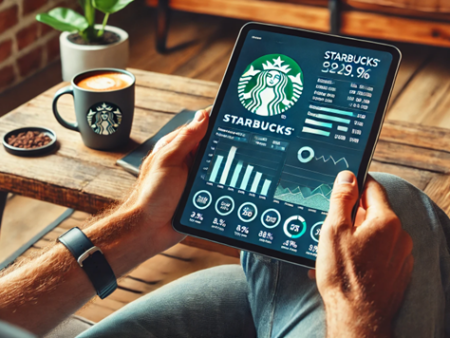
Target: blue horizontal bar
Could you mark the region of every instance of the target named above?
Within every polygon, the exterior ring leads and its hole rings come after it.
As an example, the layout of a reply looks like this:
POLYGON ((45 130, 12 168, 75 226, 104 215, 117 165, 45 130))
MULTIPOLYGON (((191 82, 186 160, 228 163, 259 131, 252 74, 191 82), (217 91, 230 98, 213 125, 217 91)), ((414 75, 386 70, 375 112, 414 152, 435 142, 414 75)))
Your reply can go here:
POLYGON ((351 120, 327 115, 323 114, 320 114, 310 113, 314 115, 311 115, 317 118, 331 121, 336 122, 348 124, 352 123, 351 122, 351 120))
POLYGON ((308 119, 305 119, 305 123, 322 127, 331 128, 332 128, 332 123, 330 123, 322 122, 310 119, 306 118, 308 119))
POLYGON ((356 113, 345 111, 338 109, 323 107, 312 105, 311 104, 309 108, 312 109, 326 112, 331 113, 353 117, 356 117, 357 115, 356 113))
POLYGON ((317 129, 315 129, 307 127, 303 127, 302 132, 314 134, 319 135, 325 136, 329 137, 330 136, 330 132, 325 131, 317 129))

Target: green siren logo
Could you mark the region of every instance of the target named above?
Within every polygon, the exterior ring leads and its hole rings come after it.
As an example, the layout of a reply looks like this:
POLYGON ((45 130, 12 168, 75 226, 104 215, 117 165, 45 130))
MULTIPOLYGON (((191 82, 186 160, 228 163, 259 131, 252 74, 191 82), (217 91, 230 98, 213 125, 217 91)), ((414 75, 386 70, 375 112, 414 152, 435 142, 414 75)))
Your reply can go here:
POLYGON ((239 98, 244 107, 251 112, 263 116, 271 116, 281 114, 293 106, 298 100, 303 90, 303 72, 296 62, 292 59, 284 55, 278 54, 270 54, 259 58, 253 62, 248 66, 239 80, 238 89, 239 98))

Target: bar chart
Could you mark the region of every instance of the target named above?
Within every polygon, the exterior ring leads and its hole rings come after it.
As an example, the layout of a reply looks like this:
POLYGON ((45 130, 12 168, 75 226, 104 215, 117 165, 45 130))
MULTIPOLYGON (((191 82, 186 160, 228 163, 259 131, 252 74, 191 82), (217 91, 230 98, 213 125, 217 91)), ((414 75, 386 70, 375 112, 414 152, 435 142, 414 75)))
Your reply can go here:
POLYGON ((241 144, 237 145, 224 141, 220 141, 217 145, 206 176, 206 180, 218 184, 260 195, 264 196, 268 196, 271 189, 275 189, 276 179, 278 173, 283 162, 283 156, 281 152, 265 149, 263 152, 260 147, 256 147, 248 144, 241 144))
POLYGON ((310 104, 301 132, 305 138, 308 135, 315 135, 322 139, 327 138, 344 142, 357 144, 359 143, 359 139, 363 132, 364 123, 367 116, 365 112, 361 113, 334 108, 321 106, 314 104, 310 104))

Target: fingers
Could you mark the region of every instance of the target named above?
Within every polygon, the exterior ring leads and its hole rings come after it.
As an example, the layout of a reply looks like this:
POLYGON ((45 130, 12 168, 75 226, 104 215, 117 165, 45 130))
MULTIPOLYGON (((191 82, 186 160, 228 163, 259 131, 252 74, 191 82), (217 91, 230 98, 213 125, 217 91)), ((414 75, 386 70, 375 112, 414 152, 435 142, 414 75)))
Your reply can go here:
MULTIPOLYGON (((177 138, 180 133, 185 132, 185 128, 191 128, 191 124, 198 124, 195 119, 189 124, 181 127, 175 130, 161 138, 155 145, 151 152, 144 161, 141 166, 141 173, 140 177, 143 177, 144 173, 148 172, 153 162, 153 160, 156 154, 160 154, 162 149, 165 148, 173 142, 177 138)), ((203 124, 206 133, 208 123, 209 113, 208 109, 203 110, 196 113, 196 117, 201 116, 206 116, 206 120, 203 120, 199 123, 203 124)), ((187 158, 187 156, 183 157, 178 160, 183 161, 187 158)), ((198 142, 197 143, 193 149, 196 149, 198 142)))
POLYGON ((194 119, 191 123, 180 129, 172 141, 165 147, 166 149, 164 160, 167 165, 178 165, 185 162, 186 157, 194 150, 205 135, 208 127, 209 115, 207 110, 199 110, 196 114, 194 119))
POLYGON ((358 208, 355 216, 354 225, 356 227, 360 226, 365 221, 366 217, 366 209, 364 208, 360 205, 358 208))
POLYGON ((311 269, 312 270, 308 270, 308 274, 307 272, 309 279, 314 280, 316 279, 316 271, 311 269))
POLYGON ((358 187, 355 175, 349 171, 342 171, 337 177, 334 184, 332 194, 330 200, 330 208, 328 214, 328 218, 330 218, 331 222, 341 226, 352 227, 352 211, 354 206, 358 199, 358 187))
MULTIPOLYGON (((389 264, 392 266, 397 266, 402 267, 407 261, 412 254, 413 242, 409 234, 405 230, 401 230, 395 242, 395 246, 393 250, 393 254, 391 260, 389 264)), ((401 273, 400 276, 401 278, 401 273)))
POLYGON ((176 137, 179 132, 180 129, 177 129, 159 139, 158 141, 155 145, 152 150, 152 153, 155 153, 168 144, 176 137))
MULTIPOLYGON (((152 150, 152 153, 155 153, 168 144, 173 141, 178 134, 182 128, 183 127, 180 127, 168 134, 163 137, 157 142, 152 150)), ((212 108, 212 106, 210 106, 206 108, 203 110, 209 115, 212 108)), ((196 148, 195 148, 193 152, 195 152, 196 148)))
POLYGON ((392 301, 393 301, 395 305, 399 306, 403 300, 405 292, 406 292, 407 288, 411 281, 414 264, 414 259, 411 253, 404 261, 401 270, 398 276, 396 276, 397 288, 401 292, 396 292, 394 296, 392 301))
POLYGON ((329 271, 326 266, 336 266, 341 259, 341 253, 340 242, 347 236, 342 236, 345 231, 352 228, 352 210, 358 198, 358 189, 356 177, 351 171, 342 171, 336 178, 330 200, 330 207, 327 218, 322 226, 320 234, 317 259, 316 264, 316 271, 317 279, 321 279, 329 280, 330 276, 321 272, 325 271, 334 276, 339 271, 329 271))
POLYGON ((179 132, 179 129, 177 129, 162 137, 155 145, 151 151, 144 160, 140 168, 140 179, 144 176, 146 172, 148 172, 151 166, 154 155, 172 141, 176 136, 179 132))
POLYGON ((404 264, 402 268, 401 278, 402 278, 406 286, 408 285, 411 279, 414 265, 414 258, 412 254, 410 254, 405 260, 404 264))
POLYGON ((361 198, 368 217, 375 212, 387 209, 391 210, 390 204, 386 193, 384 189, 378 182, 368 175, 366 180, 365 187, 364 191, 361 198))

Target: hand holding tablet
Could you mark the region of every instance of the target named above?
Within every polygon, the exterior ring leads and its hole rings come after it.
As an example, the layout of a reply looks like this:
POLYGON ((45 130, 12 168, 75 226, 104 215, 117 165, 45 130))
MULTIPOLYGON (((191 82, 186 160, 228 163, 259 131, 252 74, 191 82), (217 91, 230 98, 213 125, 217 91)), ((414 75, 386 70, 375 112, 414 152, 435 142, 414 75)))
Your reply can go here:
POLYGON ((310 267, 314 267, 321 227, 327 215, 334 180, 341 170, 350 170, 355 174, 361 191, 381 127, 386 107, 400 61, 400 52, 395 47, 353 39, 276 26, 250 23, 242 28, 211 114, 211 119, 207 134, 201 143, 186 187, 173 221, 174 228, 181 232, 310 267))

